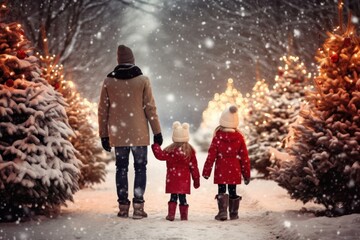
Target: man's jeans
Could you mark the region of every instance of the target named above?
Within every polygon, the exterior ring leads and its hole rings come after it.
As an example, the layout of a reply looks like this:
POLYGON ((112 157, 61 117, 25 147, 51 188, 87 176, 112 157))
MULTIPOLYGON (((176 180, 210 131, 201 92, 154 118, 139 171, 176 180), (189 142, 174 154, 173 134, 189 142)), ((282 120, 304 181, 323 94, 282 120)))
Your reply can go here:
POLYGON ((147 154, 147 146, 136 146, 132 147, 115 147, 116 161, 116 185, 117 189, 118 201, 121 204, 129 204, 128 193, 128 175, 129 155, 131 149, 134 159, 134 167, 135 171, 134 186, 134 197, 133 201, 136 203, 143 203, 144 201, 143 196, 145 191, 146 185, 146 176, 147 154))

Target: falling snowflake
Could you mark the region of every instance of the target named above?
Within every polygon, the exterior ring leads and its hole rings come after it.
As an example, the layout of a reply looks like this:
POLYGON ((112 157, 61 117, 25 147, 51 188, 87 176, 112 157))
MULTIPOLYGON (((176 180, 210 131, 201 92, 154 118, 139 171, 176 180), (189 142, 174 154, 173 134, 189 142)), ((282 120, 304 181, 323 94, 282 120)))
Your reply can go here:
POLYGON ((295 29, 293 30, 294 34, 294 37, 300 37, 301 33, 299 29, 295 29))
POLYGON ((213 48, 215 43, 214 42, 211 38, 206 38, 204 42, 205 46, 205 47, 210 49, 213 48))
POLYGON ((29 234, 25 233, 26 232, 22 232, 20 233, 19 234, 19 239, 21 240, 25 239, 23 240, 28 239, 29 239, 29 234))
POLYGON ((291 226, 291 222, 286 220, 285 222, 284 220, 284 225, 286 228, 290 228, 291 226))
POLYGON ((352 23, 357 24, 359 23, 359 18, 355 16, 351 16, 353 17, 351 19, 352 23))
POLYGON ((227 70, 229 68, 230 68, 231 61, 229 60, 228 60, 225 62, 227 70))
POLYGON ((116 126, 112 125, 111 124, 110 130, 111 128, 111 132, 116 133, 118 129, 117 128, 116 126))
POLYGON ((97 32, 99 33, 95 34, 95 38, 100 39, 102 38, 102 33, 101 32, 97 32))
POLYGON ((134 191, 134 195, 137 196, 142 196, 143 194, 143 190, 140 188, 135 188, 134 191))
POLYGON ((174 102, 175 100, 175 95, 171 93, 170 93, 166 95, 166 100, 169 102, 174 102))

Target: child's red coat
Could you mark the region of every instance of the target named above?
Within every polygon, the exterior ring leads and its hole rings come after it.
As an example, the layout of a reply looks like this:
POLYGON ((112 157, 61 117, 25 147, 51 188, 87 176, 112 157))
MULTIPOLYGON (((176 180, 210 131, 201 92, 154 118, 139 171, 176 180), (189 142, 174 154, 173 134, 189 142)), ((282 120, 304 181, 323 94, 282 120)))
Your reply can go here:
POLYGON ((241 174, 245 179, 250 179, 250 163, 246 146, 243 136, 240 132, 227 132, 219 130, 215 135, 208 151, 208 155, 204 166, 202 175, 209 177, 211 173, 213 166, 215 162, 214 181, 215 184, 241 184, 241 174))
POLYGON ((154 154, 157 159, 166 161, 167 170, 166 183, 166 193, 186 194, 190 194, 191 184, 191 175, 194 181, 196 180, 199 181, 200 176, 198 168, 196 156, 194 150, 192 153, 190 158, 186 159, 184 154, 178 148, 171 152, 166 152, 162 150, 158 144, 153 144, 152 149, 154 154))

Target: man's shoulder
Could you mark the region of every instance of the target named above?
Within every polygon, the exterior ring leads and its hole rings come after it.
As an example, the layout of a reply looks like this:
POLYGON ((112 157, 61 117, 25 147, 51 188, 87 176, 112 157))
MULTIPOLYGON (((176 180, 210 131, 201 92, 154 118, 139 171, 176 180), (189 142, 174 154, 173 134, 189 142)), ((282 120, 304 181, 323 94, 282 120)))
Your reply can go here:
POLYGON ((114 78, 106 77, 103 81, 103 86, 106 87, 107 87, 107 86, 112 84, 112 81, 113 83, 115 79, 114 78))
POLYGON ((134 78, 136 79, 140 79, 146 81, 150 81, 149 77, 145 75, 140 75, 134 78))
POLYGON ((130 80, 131 82, 131 80, 135 81, 140 82, 147 85, 150 84, 150 80, 149 77, 148 77, 145 75, 140 75, 130 80))
POLYGON ((103 84, 105 87, 113 84, 117 85, 117 83, 123 83, 133 85, 150 85, 150 80, 147 76, 143 75, 140 75, 130 79, 119 79, 115 78, 107 77, 104 79, 103 84))

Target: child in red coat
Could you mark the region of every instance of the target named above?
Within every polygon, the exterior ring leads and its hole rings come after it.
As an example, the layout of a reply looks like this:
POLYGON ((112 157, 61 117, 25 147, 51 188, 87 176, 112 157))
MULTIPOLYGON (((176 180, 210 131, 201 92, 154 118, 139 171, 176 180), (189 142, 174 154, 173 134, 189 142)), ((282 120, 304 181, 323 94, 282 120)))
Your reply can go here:
POLYGON ((179 124, 181 123, 177 121, 173 123, 173 133, 172 137, 173 143, 163 150, 160 147, 157 143, 152 145, 152 149, 154 154, 157 159, 166 161, 167 170, 166 183, 166 192, 171 194, 168 204, 168 214, 166 219, 170 221, 174 221, 176 210, 178 197, 180 203, 179 205, 181 220, 188 220, 188 206, 186 199, 186 194, 190 194, 191 182, 191 175, 194 181, 193 185, 196 190, 200 185, 200 178, 195 151, 192 146, 188 143, 189 139, 189 124, 187 123, 179 124))
POLYGON ((229 206, 230 220, 238 219, 238 211, 241 198, 236 192, 236 185, 241 183, 241 175, 243 176, 246 186, 250 180, 250 163, 247 149, 244 138, 238 129, 239 120, 236 106, 231 106, 224 110, 219 121, 221 125, 216 128, 208 153, 208 155, 203 170, 202 176, 206 179, 208 179, 211 173, 213 166, 215 162, 214 183, 218 185, 218 193, 216 196, 219 212, 215 217, 215 219, 220 221, 227 220, 227 209, 229 206), (226 194, 226 186, 227 186, 229 194, 226 194))

